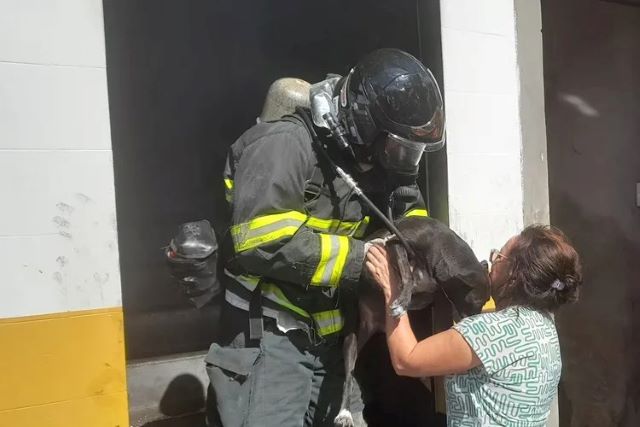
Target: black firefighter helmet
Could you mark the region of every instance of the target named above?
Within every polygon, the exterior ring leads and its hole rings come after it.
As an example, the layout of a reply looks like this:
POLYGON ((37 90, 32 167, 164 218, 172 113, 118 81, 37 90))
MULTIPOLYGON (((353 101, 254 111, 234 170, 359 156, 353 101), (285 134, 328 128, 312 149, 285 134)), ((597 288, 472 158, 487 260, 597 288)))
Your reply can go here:
POLYGON ((350 141, 359 161, 371 162, 374 155, 384 168, 399 173, 416 174, 423 152, 435 152, 444 146, 445 121, 442 96, 438 85, 433 75, 418 59, 407 53, 398 49, 379 49, 365 56, 350 72, 339 89, 339 117, 351 136, 350 141))

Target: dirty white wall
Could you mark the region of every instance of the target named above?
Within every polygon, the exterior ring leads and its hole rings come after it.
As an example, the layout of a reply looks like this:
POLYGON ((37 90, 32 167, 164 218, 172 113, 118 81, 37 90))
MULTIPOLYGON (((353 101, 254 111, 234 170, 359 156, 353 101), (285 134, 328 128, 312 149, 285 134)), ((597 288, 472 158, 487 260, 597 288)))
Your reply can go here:
POLYGON ((5 1, 1 4, 0 19, 0 192, 3 196, 0 226, 0 258, 5 266, 1 285, 0 317, 9 317, 114 306, 121 306, 112 161, 108 108, 101 2, 80 0, 47 4, 36 1, 5 1))
POLYGON ((500 248, 508 238, 521 230, 523 226, 533 222, 548 222, 548 193, 547 182, 540 4, 536 1, 516 0, 441 0, 443 57, 448 137, 447 141, 450 226, 469 242, 479 258, 487 258, 490 248, 500 248))
POLYGON ((0 369, 5 377, 0 384, 0 425, 24 426, 31 425, 113 425, 126 423, 126 408, 122 334, 122 317, 113 174, 107 92, 102 4, 101 0, 69 0, 54 2, 30 0, 1 0, 0 5, 0 223, 0 262, 3 274, 0 283, 0 369), (39 392, 34 392, 31 379, 37 380, 39 392))
MULTIPOLYGON (((487 259, 491 248, 501 248, 508 238, 520 232, 525 225, 549 222, 549 199, 544 98, 541 7, 537 0, 441 0, 443 66, 448 135, 447 152, 450 226, 471 245, 479 259, 487 259)), ((548 426, 558 426, 557 405, 554 404, 548 426)), ((490 309, 494 306, 491 300, 485 308, 490 309)))

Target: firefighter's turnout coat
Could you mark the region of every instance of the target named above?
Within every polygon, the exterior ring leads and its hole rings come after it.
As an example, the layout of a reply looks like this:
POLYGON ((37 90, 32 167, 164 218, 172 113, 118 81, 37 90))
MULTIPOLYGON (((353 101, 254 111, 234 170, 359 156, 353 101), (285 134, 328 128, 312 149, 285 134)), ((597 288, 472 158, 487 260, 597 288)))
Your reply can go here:
MULTIPOLYGON (((303 328, 317 337, 337 336, 345 325, 340 307, 341 288, 355 285, 359 280, 363 266, 364 250, 363 236, 381 226, 345 182, 337 176, 318 151, 308 130, 299 118, 292 116, 280 121, 258 124, 247 131, 231 146, 227 159, 224 180, 226 195, 232 210, 231 240, 233 245, 232 255, 225 262, 224 277, 226 302, 247 311, 255 286, 261 286, 263 315, 277 319, 280 329, 303 328)), ((387 212, 391 192, 395 190, 381 172, 376 170, 355 176, 363 189, 381 210, 387 212)), ((391 207, 394 217, 428 215, 414 180, 407 188, 401 201, 394 201, 391 207)), ((341 163, 339 153, 331 153, 332 159, 354 174, 348 164, 341 163)))

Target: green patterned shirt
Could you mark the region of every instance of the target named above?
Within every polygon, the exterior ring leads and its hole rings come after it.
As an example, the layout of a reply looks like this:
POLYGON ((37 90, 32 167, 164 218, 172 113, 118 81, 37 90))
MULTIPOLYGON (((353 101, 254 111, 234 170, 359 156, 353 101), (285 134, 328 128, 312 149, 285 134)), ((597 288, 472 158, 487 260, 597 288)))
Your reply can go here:
POLYGON ((552 317, 524 307, 512 307, 493 313, 481 314, 464 319, 454 327, 466 340, 483 364, 462 374, 446 377, 448 426, 514 426, 523 427, 544 426, 549 415, 551 404, 556 394, 562 366, 557 332, 552 317))

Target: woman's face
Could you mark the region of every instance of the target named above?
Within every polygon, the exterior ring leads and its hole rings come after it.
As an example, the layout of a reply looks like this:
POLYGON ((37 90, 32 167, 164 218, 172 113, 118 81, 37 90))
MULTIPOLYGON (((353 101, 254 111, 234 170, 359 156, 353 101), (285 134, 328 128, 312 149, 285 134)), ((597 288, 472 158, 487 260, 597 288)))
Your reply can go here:
POLYGON ((501 289, 509 280, 511 272, 511 263, 509 256, 512 247, 518 236, 514 236, 508 240, 498 253, 494 255, 489 275, 491 288, 491 293, 494 299, 499 295, 501 289))

